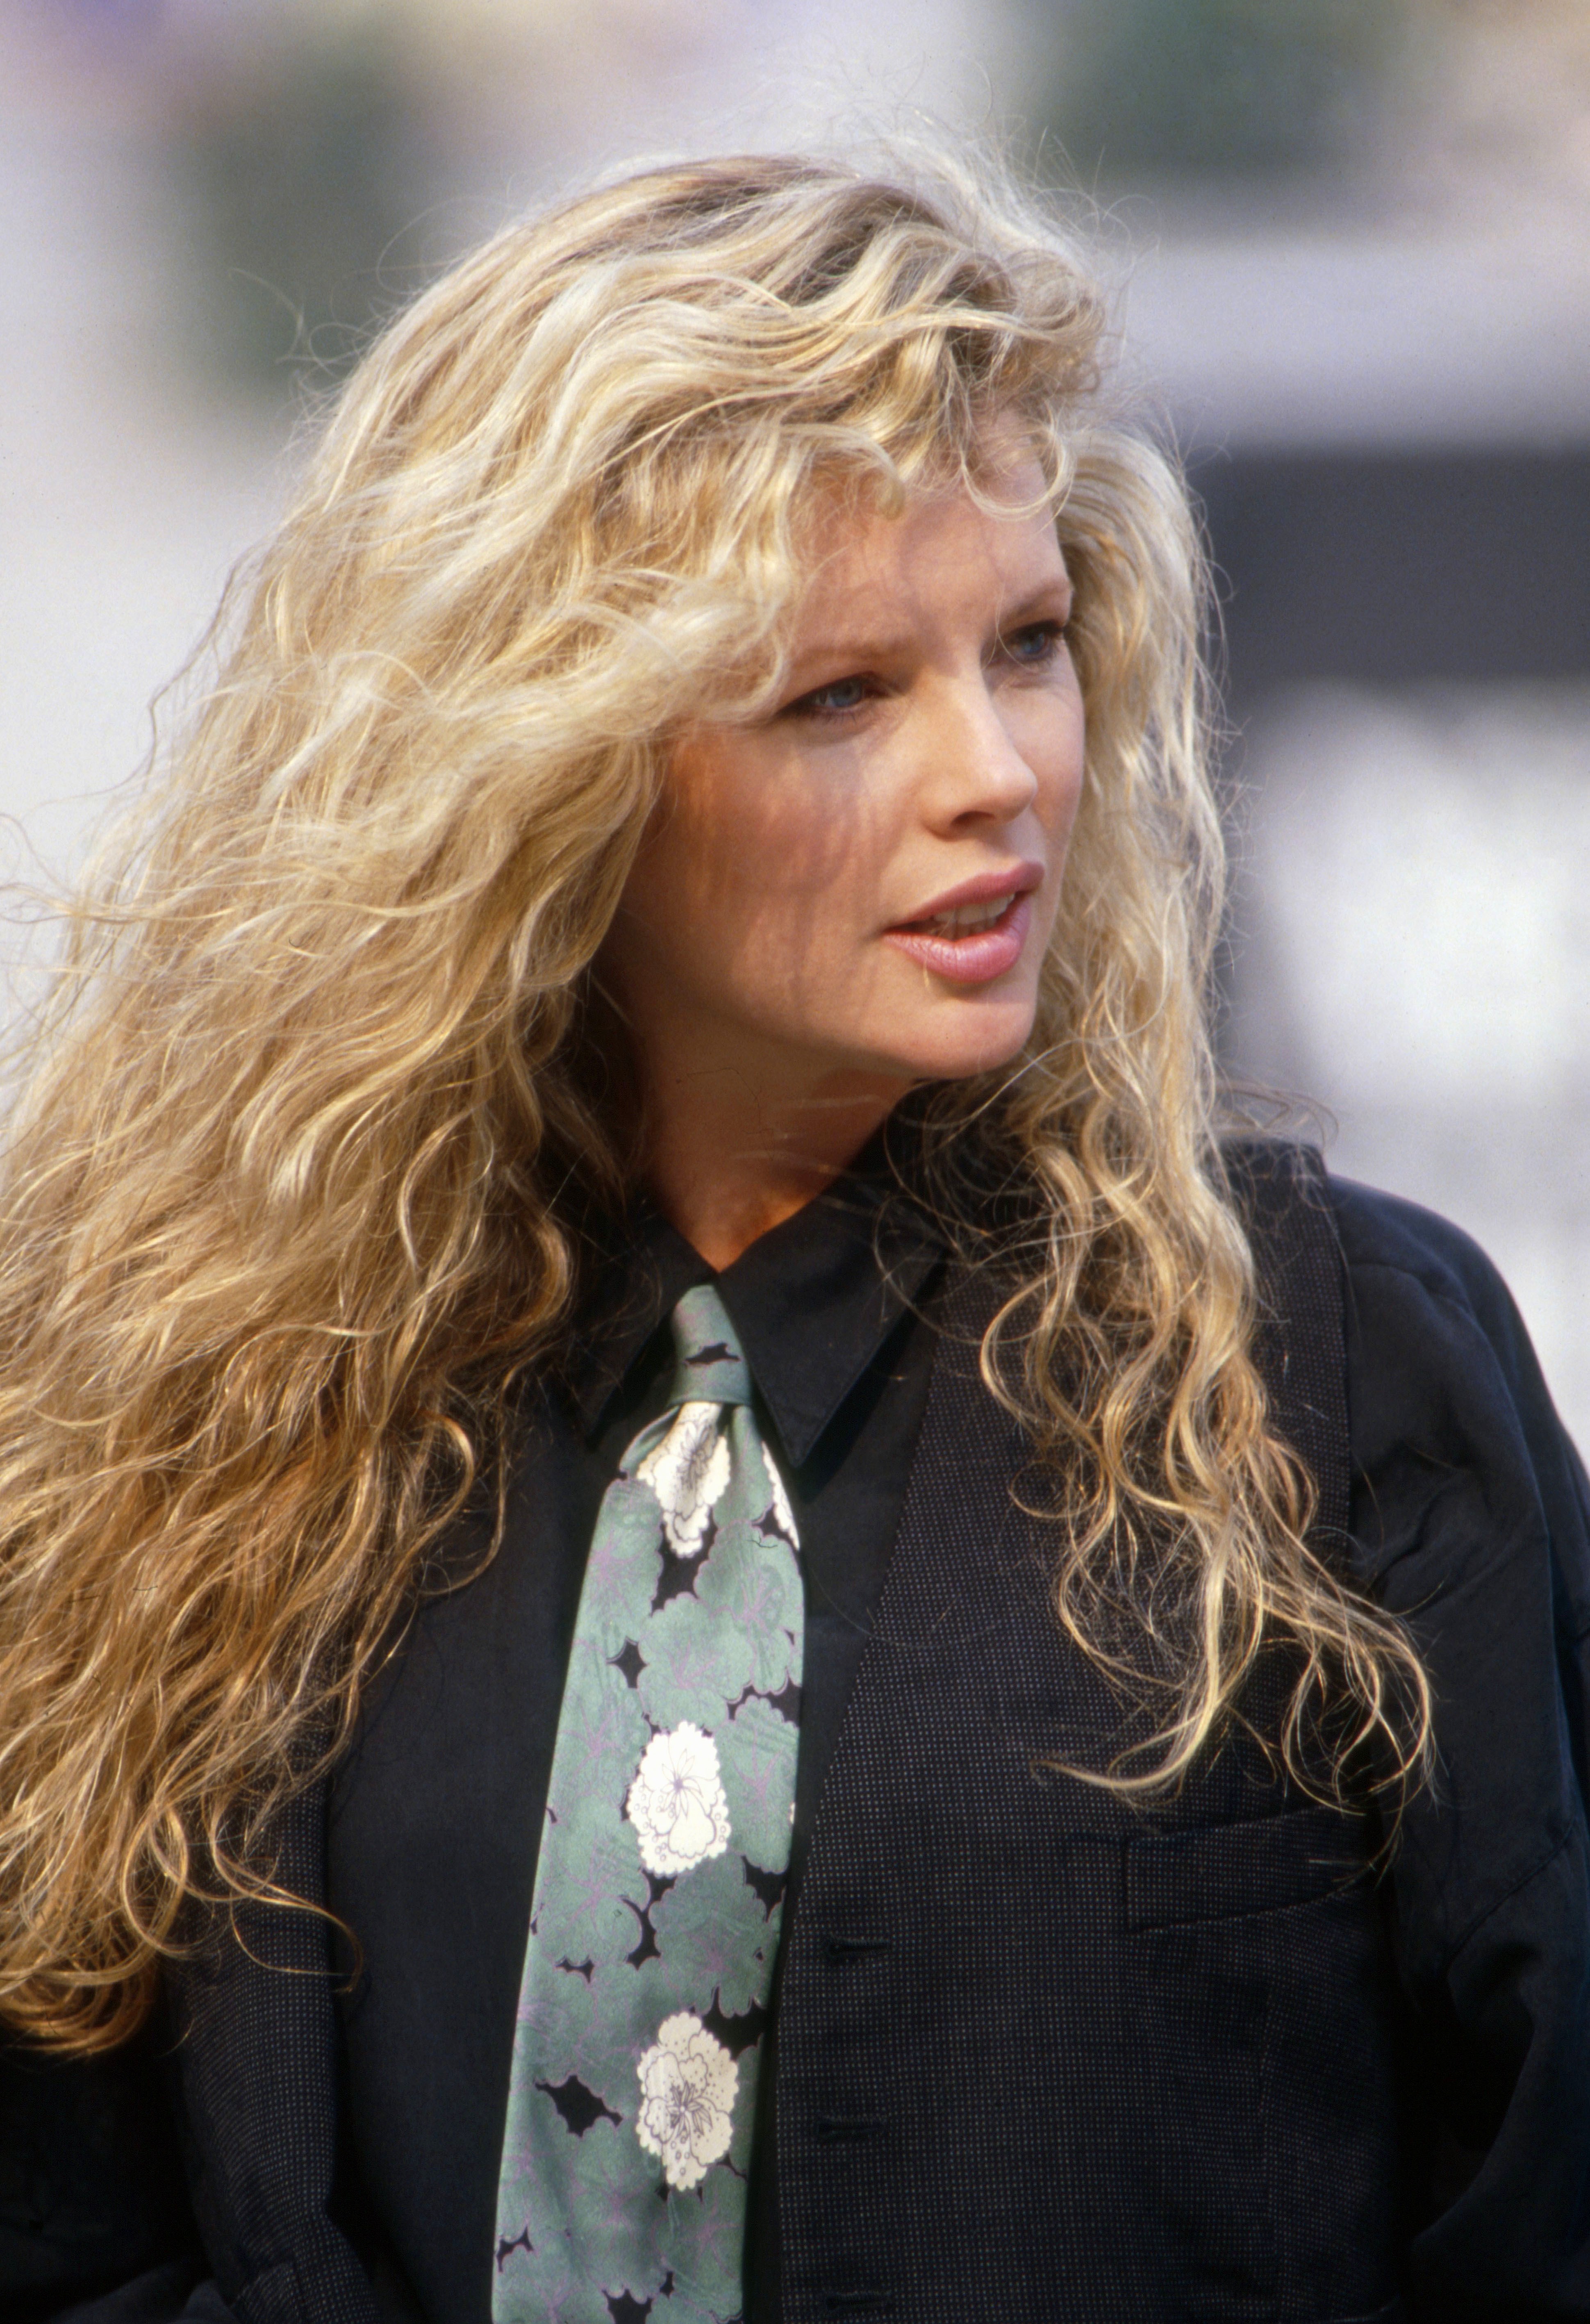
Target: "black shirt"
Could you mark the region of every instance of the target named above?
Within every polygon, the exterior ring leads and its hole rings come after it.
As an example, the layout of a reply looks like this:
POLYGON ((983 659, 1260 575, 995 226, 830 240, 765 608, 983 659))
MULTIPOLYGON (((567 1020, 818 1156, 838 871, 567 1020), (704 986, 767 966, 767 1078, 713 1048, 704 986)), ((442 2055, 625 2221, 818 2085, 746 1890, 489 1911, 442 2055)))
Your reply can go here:
MULTIPOLYGON (((1463 2188, 1445 2225, 1474 2244, 1475 2265, 1505 2282, 1509 2245, 1569 2234, 1563 2161, 1541 2151, 1567 2130, 1560 2076, 1590 2073, 1585 1998, 1547 1987, 1530 1996, 1537 2039, 1520 2043, 1515 1993, 1498 1987, 1491 2043, 1459 2035, 1448 1982, 1467 1943, 1503 1903, 1547 1922, 1585 1907, 1550 1892, 1565 1846, 1562 1766, 1577 1758, 1572 1814, 1582 1818, 1584 1707, 1578 1665, 1590 1623, 1589 1495, 1500 1278, 1462 1233, 1414 1207, 1338 1182, 1334 1196, 1348 1273, 1348 1396, 1354 1472, 1353 1525, 1364 1582, 1411 1622, 1435 1686, 1440 1765, 1431 1802, 1410 1814, 1392 1898, 1401 1966, 1434 2060, 1419 2087, 1439 2091, 1439 2202, 1463 2188)), ((570 1375, 529 1416, 501 1553, 478 1580, 430 1603, 371 1702, 363 1733, 335 1786, 327 1852, 331 1902, 359 1935, 367 1964, 345 2006, 349 2128, 358 2181, 425 2313, 437 2324, 483 2324, 489 2310, 498 2159, 535 1857, 583 1569, 600 1499, 627 1443, 664 1401, 673 1358, 665 1322, 676 1298, 712 1271, 666 1223, 652 1219, 598 1303, 602 1314, 570 1375)), ((925 1221, 885 1201, 883 1178, 860 1173, 758 1241, 716 1280, 749 1363, 797 1519, 808 1596, 795 1849, 786 1928, 825 1769, 885 1573, 925 1399, 943 1252, 925 1221)), ((751 2223, 748 2312, 757 2324, 777 2316, 777 2192, 767 2135, 777 2052, 764 2070, 751 2223)))

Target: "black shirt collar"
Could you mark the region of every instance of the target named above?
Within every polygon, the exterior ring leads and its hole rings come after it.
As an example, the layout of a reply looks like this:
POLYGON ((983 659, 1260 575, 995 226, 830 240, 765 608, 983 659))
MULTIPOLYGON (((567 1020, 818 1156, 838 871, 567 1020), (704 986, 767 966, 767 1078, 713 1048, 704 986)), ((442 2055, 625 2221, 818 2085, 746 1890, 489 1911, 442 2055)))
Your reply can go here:
POLYGON ((699 1283, 712 1282, 736 1326, 751 1373, 786 1457, 796 1467, 807 1458, 831 1419, 943 1256, 943 1241, 922 1210, 905 1196, 877 1139, 825 1192, 753 1243, 719 1275, 674 1228, 649 1207, 637 1208, 628 1242, 599 1270, 584 1305, 567 1373, 581 1424, 593 1434, 608 1405, 680 1297, 699 1283))

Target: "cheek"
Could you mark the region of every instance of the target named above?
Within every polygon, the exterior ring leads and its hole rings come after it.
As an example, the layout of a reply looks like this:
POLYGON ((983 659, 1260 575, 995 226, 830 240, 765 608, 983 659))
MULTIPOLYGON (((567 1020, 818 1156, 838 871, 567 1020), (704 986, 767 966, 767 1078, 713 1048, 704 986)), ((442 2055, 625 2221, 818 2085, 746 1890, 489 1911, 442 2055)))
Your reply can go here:
POLYGON ((1084 779, 1087 723, 1080 694, 1074 685, 1034 706, 1025 733, 1017 740, 1038 783, 1035 809, 1056 848, 1056 867, 1076 815, 1084 779))
POLYGON ((853 794, 795 762, 773 765, 730 779, 682 783, 663 838, 670 867, 670 885, 697 908, 739 925, 807 910, 814 899, 830 896, 853 880, 869 852, 868 816, 853 794))
POLYGON ((678 770, 659 821, 643 845, 629 881, 610 954, 624 957, 632 976, 663 972, 669 982, 702 994, 758 989, 792 992, 804 986, 826 948, 812 941, 819 927, 853 911, 854 891, 867 852, 865 835, 832 783, 820 781, 797 763, 747 769, 700 766, 678 770))
POLYGON ((1074 751, 1067 759, 1056 779, 1054 814, 1056 833, 1062 849, 1068 839, 1079 808, 1084 786, 1086 764, 1085 734, 1079 716, 1074 751))

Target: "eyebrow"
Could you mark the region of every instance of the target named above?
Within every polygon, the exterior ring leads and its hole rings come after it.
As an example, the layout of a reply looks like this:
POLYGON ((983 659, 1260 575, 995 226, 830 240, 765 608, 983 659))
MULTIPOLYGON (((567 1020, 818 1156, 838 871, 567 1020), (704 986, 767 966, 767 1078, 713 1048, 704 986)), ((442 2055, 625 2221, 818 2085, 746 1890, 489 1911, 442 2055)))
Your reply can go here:
MULTIPOLYGON (((910 645, 912 633, 904 630, 894 633, 838 631, 803 648, 793 666, 795 671, 832 660, 861 664, 889 659, 910 645)), ((1075 585, 1069 576, 1056 576, 1041 583, 1002 613, 992 632, 997 639, 1039 619, 1052 617, 1057 605, 1069 604, 1075 593, 1075 585)))
POLYGON ((1059 602, 1070 604, 1075 595, 1075 584, 1070 574, 1054 576, 1040 584, 1006 612, 997 625, 997 635, 1018 628, 1035 619, 1042 618, 1059 602))

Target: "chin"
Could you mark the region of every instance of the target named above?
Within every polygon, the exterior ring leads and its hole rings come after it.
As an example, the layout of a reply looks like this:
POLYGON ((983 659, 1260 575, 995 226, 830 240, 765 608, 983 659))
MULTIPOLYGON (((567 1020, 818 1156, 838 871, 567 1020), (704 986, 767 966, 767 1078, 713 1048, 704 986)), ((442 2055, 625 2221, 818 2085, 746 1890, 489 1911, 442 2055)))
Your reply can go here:
POLYGON ((970 1079, 1008 1065, 1019 1056, 1032 1032, 1033 1016, 1029 1011, 1017 1022, 997 1032, 992 1028, 982 1029, 976 1039, 924 1041, 902 1065, 917 1081, 951 1081, 970 1079))

